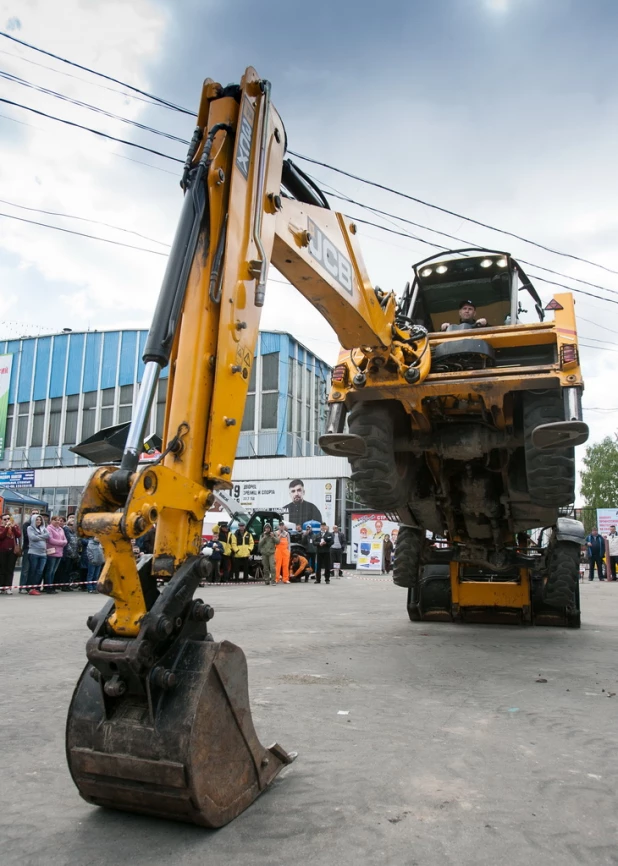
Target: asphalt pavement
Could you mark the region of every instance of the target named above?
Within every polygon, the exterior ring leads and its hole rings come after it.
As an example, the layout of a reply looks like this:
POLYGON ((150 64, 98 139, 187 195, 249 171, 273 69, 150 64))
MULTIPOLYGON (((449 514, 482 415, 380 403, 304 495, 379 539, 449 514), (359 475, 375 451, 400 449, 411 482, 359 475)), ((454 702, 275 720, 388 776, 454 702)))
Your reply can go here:
POLYGON ((244 814, 219 831, 96 808, 82 802, 68 774, 64 753, 64 727, 70 696, 85 659, 86 617, 101 605, 102 598, 82 593, 0 597, 0 859, 1 866, 157 866, 223 866, 288 864, 439 866, 618 864, 618 749, 618 584, 582 584, 582 630, 408 622, 404 593, 386 578, 346 577, 321 585, 207 587, 198 594, 216 608, 213 636, 240 644, 248 656, 254 724, 265 746, 276 740, 300 756, 244 814))

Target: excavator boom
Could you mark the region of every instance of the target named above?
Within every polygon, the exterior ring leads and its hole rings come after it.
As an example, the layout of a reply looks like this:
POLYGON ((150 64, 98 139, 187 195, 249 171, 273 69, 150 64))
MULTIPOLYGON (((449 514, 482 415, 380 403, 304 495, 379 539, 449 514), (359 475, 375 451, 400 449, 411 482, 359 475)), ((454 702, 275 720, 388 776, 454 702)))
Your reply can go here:
POLYGON ((285 131, 270 98, 270 85, 248 67, 239 86, 225 87, 206 79, 182 180, 184 203, 144 354, 144 376, 121 464, 96 469, 85 489, 78 513, 79 533, 100 538, 106 559, 97 587, 110 601, 89 621, 88 662, 74 693, 67 722, 67 753, 70 770, 81 795, 92 803, 216 827, 225 824, 248 806, 293 757, 276 744, 266 750, 257 739, 251 719, 245 658, 239 647, 214 641, 207 627, 213 608, 192 596, 212 566, 200 553, 203 517, 218 489, 229 489, 271 262, 320 311, 336 331, 343 347, 356 353, 355 361, 387 366, 403 381, 421 380, 429 372, 426 334, 402 331, 395 322, 395 297, 372 289, 358 250, 353 223, 329 209, 284 157, 285 131), (169 380, 161 459, 139 466, 143 437, 161 369, 169 365, 169 380), (134 561, 131 542, 156 525, 154 554, 134 561))

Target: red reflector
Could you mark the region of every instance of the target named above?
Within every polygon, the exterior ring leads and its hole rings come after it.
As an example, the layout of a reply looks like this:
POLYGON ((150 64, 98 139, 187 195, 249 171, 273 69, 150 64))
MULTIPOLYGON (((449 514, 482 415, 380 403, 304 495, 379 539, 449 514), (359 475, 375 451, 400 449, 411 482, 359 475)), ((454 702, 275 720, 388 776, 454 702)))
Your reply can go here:
POLYGON ((547 311, 556 310, 564 310, 563 306, 554 298, 543 308, 547 311))
POLYGON ((343 365, 339 365, 334 368, 331 375, 331 381, 334 383, 342 384, 346 382, 347 376, 347 368, 343 365))
POLYGON ((563 345, 560 350, 561 364, 563 365, 575 363, 578 363, 578 351, 576 346, 572 345, 563 345))

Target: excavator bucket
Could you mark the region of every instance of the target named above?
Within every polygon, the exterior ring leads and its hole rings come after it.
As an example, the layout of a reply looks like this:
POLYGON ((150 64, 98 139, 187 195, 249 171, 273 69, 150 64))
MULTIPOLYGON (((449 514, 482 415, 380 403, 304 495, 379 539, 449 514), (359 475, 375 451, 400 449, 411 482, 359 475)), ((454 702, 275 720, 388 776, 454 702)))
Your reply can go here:
POLYGON ((98 670, 88 663, 75 689, 68 716, 66 744, 69 769, 82 798, 95 805, 190 822, 210 828, 220 827, 240 815, 294 757, 276 744, 267 749, 260 744, 253 725, 249 703, 246 659, 241 649, 228 641, 216 642, 208 639, 179 641, 150 676, 143 693, 107 694, 98 670))

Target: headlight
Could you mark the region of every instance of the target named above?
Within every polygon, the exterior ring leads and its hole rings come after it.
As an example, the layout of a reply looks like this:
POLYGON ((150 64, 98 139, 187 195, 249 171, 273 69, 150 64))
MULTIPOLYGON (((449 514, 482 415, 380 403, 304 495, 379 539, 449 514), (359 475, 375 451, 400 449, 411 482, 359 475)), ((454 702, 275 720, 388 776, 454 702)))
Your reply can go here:
POLYGON ((491 267, 493 263, 494 265, 494 260, 488 258, 481 260, 480 265, 481 267, 486 268, 491 267))
POLYGON ((507 260, 504 258, 500 259, 499 259, 496 264, 499 265, 497 266, 503 268, 507 267, 507 260))
POLYGON ((432 268, 426 268, 420 272, 421 277, 426 277, 430 276, 432 272, 432 268))
POLYGON ((448 269, 446 265, 439 265, 436 269, 436 273, 439 274, 445 274, 448 269))

